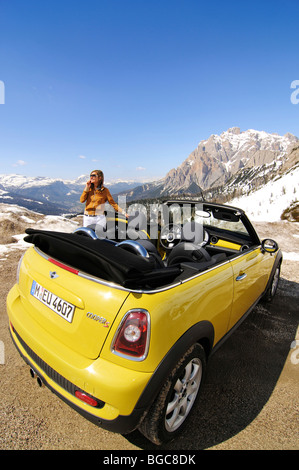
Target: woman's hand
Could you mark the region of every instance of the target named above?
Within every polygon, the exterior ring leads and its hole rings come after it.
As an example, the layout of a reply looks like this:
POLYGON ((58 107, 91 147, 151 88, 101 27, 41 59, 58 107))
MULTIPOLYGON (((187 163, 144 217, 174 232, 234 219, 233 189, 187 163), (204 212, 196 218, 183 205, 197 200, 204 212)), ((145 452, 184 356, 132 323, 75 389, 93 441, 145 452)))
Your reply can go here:
POLYGON ((85 189, 84 189, 86 192, 89 191, 89 190, 91 186, 91 180, 88 180, 86 183, 85 189))

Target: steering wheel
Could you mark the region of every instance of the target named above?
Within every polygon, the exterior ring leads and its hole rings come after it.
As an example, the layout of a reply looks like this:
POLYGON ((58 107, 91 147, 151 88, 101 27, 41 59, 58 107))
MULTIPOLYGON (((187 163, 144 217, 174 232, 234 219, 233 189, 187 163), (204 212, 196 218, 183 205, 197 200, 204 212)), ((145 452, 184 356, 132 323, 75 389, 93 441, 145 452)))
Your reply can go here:
POLYGON ((162 228, 160 238, 160 242, 163 248, 169 250, 173 248, 181 241, 182 236, 181 232, 181 228, 179 225, 173 224, 168 224, 162 228))
POLYGON ((205 228, 200 224, 194 221, 190 221, 186 223, 185 223, 182 230, 182 239, 185 241, 190 242, 203 247, 204 246, 209 242, 209 234, 205 228))

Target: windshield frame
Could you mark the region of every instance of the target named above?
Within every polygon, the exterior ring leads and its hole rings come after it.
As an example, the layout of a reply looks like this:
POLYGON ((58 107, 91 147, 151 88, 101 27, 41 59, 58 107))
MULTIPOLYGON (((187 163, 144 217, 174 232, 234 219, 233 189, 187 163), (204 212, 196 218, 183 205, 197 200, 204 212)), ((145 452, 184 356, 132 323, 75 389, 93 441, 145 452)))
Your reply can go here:
POLYGON ((164 203, 163 218, 166 223, 176 223, 181 224, 191 220, 201 223, 207 230, 209 230, 229 235, 238 236, 243 239, 249 241, 255 245, 260 245, 260 240, 253 226, 242 209, 235 207, 222 204, 211 203, 192 200, 168 200, 164 203), (196 217, 195 211, 201 211, 207 215, 206 217, 196 217), (178 214, 177 218, 169 216, 170 213, 175 211, 176 210, 178 214))

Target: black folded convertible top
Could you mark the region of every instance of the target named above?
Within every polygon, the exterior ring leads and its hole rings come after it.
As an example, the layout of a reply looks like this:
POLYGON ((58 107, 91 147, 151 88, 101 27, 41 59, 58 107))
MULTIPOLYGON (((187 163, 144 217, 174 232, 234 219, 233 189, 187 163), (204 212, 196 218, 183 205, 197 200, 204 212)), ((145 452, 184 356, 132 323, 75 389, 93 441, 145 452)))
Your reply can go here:
POLYGON ((95 240, 75 233, 69 233, 48 231, 31 229, 27 229, 25 233, 29 234, 23 239, 27 242, 33 244, 43 252, 53 258, 86 273, 99 278, 119 284, 126 287, 136 288, 141 287, 156 287, 170 283, 181 272, 179 268, 162 268, 156 269, 156 264, 154 259, 150 257, 146 258, 118 247, 104 239, 95 240))

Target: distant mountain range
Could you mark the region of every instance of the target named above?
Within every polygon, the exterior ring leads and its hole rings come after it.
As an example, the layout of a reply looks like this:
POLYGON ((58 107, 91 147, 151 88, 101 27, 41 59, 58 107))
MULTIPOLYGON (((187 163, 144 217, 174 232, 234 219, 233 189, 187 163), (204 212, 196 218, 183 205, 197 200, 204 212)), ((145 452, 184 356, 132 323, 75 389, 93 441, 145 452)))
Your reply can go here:
MULTIPOLYGON (((290 166, 290 162, 295 154, 291 151, 299 146, 299 139, 290 133, 281 136, 251 129, 243 132, 235 126, 219 135, 212 135, 206 140, 201 141, 196 148, 183 162, 178 168, 170 170, 164 178, 153 183, 148 183, 137 187, 126 193, 128 200, 159 197, 164 196, 184 195, 206 194, 210 196, 219 192, 232 193, 243 185, 250 185, 253 189, 258 178, 262 182, 266 179, 274 177, 277 172, 290 166)), ((299 161, 297 153, 295 160, 299 161)))
MULTIPOLYGON (((299 139, 290 133, 281 136, 251 129, 243 132, 236 126, 218 135, 212 135, 206 140, 201 141, 196 148, 182 163, 178 168, 170 170, 164 178, 158 181, 142 184, 135 182, 119 182, 105 184, 114 196, 121 194, 126 196, 128 201, 185 195, 189 196, 202 195, 207 199, 217 199, 223 202, 237 196, 248 193, 258 188, 270 180, 299 164, 299 139)), ((73 181, 43 177, 28 177, 17 175, 0 175, 0 203, 16 204, 44 214, 57 214, 82 212, 84 206, 78 202, 88 175, 83 175, 73 181)))
MULTIPOLYGON (((0 203, 15 204, 40 213, 45 214, 61 215, 65 213, 73 213, 82 212, 84 207, 79 200, 86 182, 90 176, 83 175, 74 180, 68 180, 56 179, 45 177, 29 177, 13 174, 11 175, 0 175, 0 203)), ((106 184, 112 195, 131 189, 141 184, 137 182, 131 182, 120 181, 106 184)))

